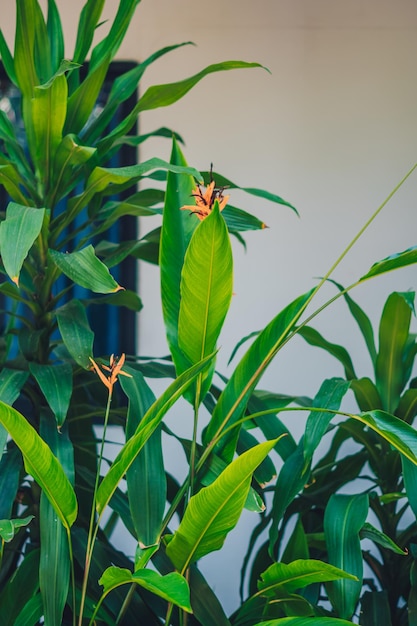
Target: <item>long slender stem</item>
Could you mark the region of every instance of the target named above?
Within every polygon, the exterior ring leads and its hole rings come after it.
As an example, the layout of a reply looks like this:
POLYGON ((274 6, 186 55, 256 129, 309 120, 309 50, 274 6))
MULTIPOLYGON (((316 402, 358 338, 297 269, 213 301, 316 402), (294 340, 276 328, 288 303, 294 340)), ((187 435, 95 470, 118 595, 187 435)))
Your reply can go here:
POLYGON ((106 432, 110 411, 112 396, 112 389, 109 389, 102 436, 99 455, 93 495, 87 543, 85 565, 82 588, 78 626, 82 626, 83 613, 86 596, 88 578, 96 536, 98 531, 98 526, 95 522, 96 506, 96 496, 99 484, 101 468, 103 458, 106 432))

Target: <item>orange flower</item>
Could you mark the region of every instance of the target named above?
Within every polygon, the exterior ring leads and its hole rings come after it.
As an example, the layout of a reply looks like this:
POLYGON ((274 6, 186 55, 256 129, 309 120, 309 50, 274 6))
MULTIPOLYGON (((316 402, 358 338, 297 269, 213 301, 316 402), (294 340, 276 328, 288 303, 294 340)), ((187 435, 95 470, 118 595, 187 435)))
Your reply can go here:
POLYGON ((131 378, 131 375, 125 372, 121 371, 125 361, 125 354, 122 354, 120 358, 111 355, 109 361, 109 366, 101 365, 102 369, 103 369, 111 374, 107 377, 101 370, 97 363, 90 357, 89 357, 92 364, 92 367, 96 372, 102 382, 108 389, 110 394, 112 393, 114 385, 117 381, 118 375, 123 375, 131 378))
POLYGON ((191 194, 195 198, 196 204, 194 205, 188 205, 181 207, 181 210, 188 210, 202 220, 209 215, 213 208, 215 201, 218 201, 220 212, 225 207, 230 196, 229 195, 223 196, 224 188, 215 188, 215 180, 211 180, 204 193, 198 184, 191 194))

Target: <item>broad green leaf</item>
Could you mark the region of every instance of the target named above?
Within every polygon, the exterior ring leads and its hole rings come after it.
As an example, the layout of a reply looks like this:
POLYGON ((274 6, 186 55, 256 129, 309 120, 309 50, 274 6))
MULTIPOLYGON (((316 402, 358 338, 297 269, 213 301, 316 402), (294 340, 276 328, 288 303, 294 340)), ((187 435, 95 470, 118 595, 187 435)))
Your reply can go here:
POLYGON ((319 560, 309 559, 299 559, 287 564, 283 563, 274 563, 261 575, 261 579, 258 584, 259 594, 264 596, 273 597, 278 589, 284 587, 287 592, 294 592, 307 586, 314 583, 322 583, 335 580, 346 579, 356 581, 356 577, 346 572, 339 568, 319 560))
POLYGON ((63 470, 61 465, 50 449, 24 417, 16 410, 0 402, 0 422, 8 431, 11 437, 22 452, 27 470, 39 484, 45 493, 65 527, 69 529, 77 517, 77 503, 74 491, 63 470))
MULTIPOLYGON (((360 622, 361 626, 375 626, 376 624, 379 626, 392 626, 390 609, 387 592, 385 591, 368 591, 364 593, 361 599, 360 622)), ((409 626, 412 626, 411 621, 409 626)))
POLYGON ((67 82, 64 74, 58 73, 48 84, 37 86, 34 90, 34 96, 32 100, 32 112, 34 127, 35 146, 32 155, 33 156, 37 167, 37 171, 44 189, 48 189, 52 171, 52 164, 58 147, 62 139, 62 133, 66 117, 67 103, 67 82))
POLYGON ((136 584, 156 595, 190 613, 192 612, 190 601, 190 594, 187 582, 183 576, 176 572, 172 572, 163 576, 154 571, 141 569, 133 573, 126 569, 116 567, 112 566, 105 571, 99 581, 104 588, 104 595, 106 595, 118 586, 126 584, 136 584))
POLYGON ((342 618, 350 619, 354 613, 358 602, 361 590, 363 577, 363 562, 359 534, 365 522, 369 508, 369 499, 367 494, 357 495, 341 495, 337 494, 331 496, 327 505, 324 518, 324 528, 328 553, 328 559, 331 564, 342 569, 356 577, 358 580, 346 579, 335 581, 326 585, 328 595, 333 607, 342 618))
POLYGON ((14 519, 9 520, 7 519, 0 520, 0 535, 1 539, 5 542, 11 542, 15 535, 17 530, 28 525, 35 517, 31 515, 24 518, 14 519))
MULTIPOLYGON (((222 432, 241 418, 252 393, 267 367, 276 355, 288 334, 295 325, 312 293, 308 292, 295 300, 280 312, 261 332, 247 351, 235 369, 220 397, 214 410, 204 436, 204 443, 209 443, 213 438, 221 436, 222 432)), ((237 432, 229 434, 222 437, 216 447, 217 452, 221 454, 227 461, 232 458, 237 437, 237 432)))
POLYGON ((36 626, 43 615, 43 604, 41 594, 37 593, 38 594, 34 595, 27 601, 17 617, 16 618, 13 626, 36 626))
POLYGON ((93 355, 93 350, 94 334, 89 325, 84 306, 77 300, 71 300, 69 303, 58 309, 56 313, 59 329, 64 343, 68 351, 77 363, 85 369, 89 369, 91 365, 90 359, 93 355))
MULTIPOLYGON (((165 511, 167 486, 162 451, 160 426, 158 427, 145 444, 126 473, 128 500, 137 540, 144 546, 150 546, 156 544, 159 540, 163 516, 165 511)), ((127 440, 134 435, 143 417, 155 401, 155 396, 140 372, 128 367, 123 368, 132 377, 119 377, 122 388, 129 400, 126 428, 126 434, 127 440)))
POLYGON ((215 203, 215 207, 207 218, 203 220, 195 231, 190 242, 185 256, 180 287, 181 296, 178 326, 178 341, 179 347, 191 363, 195 363, 214 351, 218 337, 231 301, 233 284, 233 265, 231 247, 225 224, 220 214, 218 203, 215 203))
MULTIPOLYGON (((160 242, 159 261, 161 276, 161 294, 163 315, 168 344, 172 352, 178 360, 180 356, 178 345, 178 322, 181 296, 180 292, 181 274, 186 250, 196 225, 194 220, 190 220, 180 208, 189 202, 194 186, 194 179, 189 175, 180 175, 174 172, 169 172, 168 174, 160 242)), ((177 142, 173 140, 170 162, 174 165, 186 167, 187 164, 177 142)))
POLYGON ((6 272, 14 283, 18 286, 20 272, 24 261, 26 258, 30 249, 41 231, 45 210, 27 207, 11 202, 8 206, 6 212, 6 219, 0 225, 0 248, 2 259, 6 272))
POLYGON ((29 366, 30 371, 36 380, 50 407, 55 416, 59 429, 65 421, 71 398, 72 392, 72 368, 70 364, 66 363, 50 365, 43 365, 32 362, 29 366))
POLYGON ((383 409, 390 413, 395 413, 404 384, 403 364, 405 348, 406 348, 412 311, 406 299, 402 294, 394 292, 390 295, 385 304, 379 325, 379 348, 376 360, 375 372, 377 389, 382 400, 383 409))
POLYGON ((15 44, 14 67, 16 78, 20 89, 25 97, 30 98, 33 96, 33 88, 40 83, 35 67, 35 57, 34 53, 35 41, 36 10, 37 0, 17 0, 16 5, 16 25, 15 44))
POLYGON ((384 533, 379 530, 370 524, 366 522, 365 523, 360 532, 360 539, 369 539, 380 546, 393 552, 404 556, 409 553, 405 550, 404 550, 399 546, 390 538, 384 533))
POLYGON ((52 66, 52 72, 56 72, 58 68, 65 56, 63 31, 60 17, 55 0, 48 0, 47 29, 50 46, 50 54, 52 66))
POLYGON ((209 365, 215 355, 211 355, 205 359, 177 377, 165 391, 150 407, 142 419, 134 434, 122 448, 101 483, 97 492, 96 503, 97 511, 100 517, 115 491, 120 481, 128 470, 148 439, 154 432, 167 412, 199 374, 209 365))
MULTIPOLYGON (((45 626, 53 626, 62 623, 63 612, 67 600, 70 580, 70 568, 71 562, 67 531, 56 514, 52 505, 43 491, 41 495, 39 512, 40 534, 40 558, 39 581, 44 610, 45 626)), ((67 432, 59 432, 48 414, 41 416, 41 434, 60 463, 69 479, 73 482, 74 478, 74 454, 73 447, 67 432)))
POLYGON ((138 114, 143 111, 171 105, 179 100, 202 79, 206 76, 214 72, 236 69, 262 68, 258 63, 249 63, 238 61, 228 61, 210 65, 198 73, 184 80, 174 83, 152 86, 147 89, 130 114, 113 130, 99 142, 98 146, 101 154, 105 154, 111 147, 116 140, 122 136, 127 134, 136 122, 138 114))
POLYGON ((94 249, 91 244, 81 250, 70 253, 62 253, 52 249, 48 252, 51 259, 60 270, 75 283, 96 293, 112 293, 123 289, 114 279, 111 275, 106 265, 96 257, 94 249))
POLYGON ((349 381, 338 378, 333 378, 324 381, 320 389, 313 402, 313 407, 325 409, 322 411, 313 411, 310 413, 305 426, 304 443, 304 453, 307 464, 312 458, 313 454, 326 432, 330 422, 334 416, 334 413, 325 411, 326 408, 334 411, 340 408, 341 401, 349 389, 350 385, 349 381))
POLYGON ((359 283, 370 278, 392 270, 401 268, 417 262, 417 247, 412 247, 402 252, 390 256, 374 264, 368 272, 368 273, 361 277, 359 283))
POLYGON ((297 334, 304 338, 310 345, 321 348, 336 358, 343 366, 346 378, 349 380, 356 377, 353 364, 350 356, 346 349, 343 346, 332 343, 328 341, 317 331, 313 328, 308 326, 302 326, 297 330, 297 334))
POLYGON ((240 187, 230 180, 219 174, 218 173, 202 172, 203 177, 206 183, 212 179, 216 181, 216 187, 224 187, 227 189, 238 189, 256 197, 262 198, 278 204, 287 206, 293 210, 298 215, 297 209, 292 205, 277 195, 262 189, 247 187, 240 187))
POLYGON ((247 497, 253 472, 275 445, 276 441, 262 443, 249 450, 229 464, 219 477, 210 485, 202 489, 191 498, 178 528, 169 542, 166 550, 169 557, 177 570, 184 572, 189 565, 205 555, 222 547, 228 533, 234 528, 238 521, 247 497))

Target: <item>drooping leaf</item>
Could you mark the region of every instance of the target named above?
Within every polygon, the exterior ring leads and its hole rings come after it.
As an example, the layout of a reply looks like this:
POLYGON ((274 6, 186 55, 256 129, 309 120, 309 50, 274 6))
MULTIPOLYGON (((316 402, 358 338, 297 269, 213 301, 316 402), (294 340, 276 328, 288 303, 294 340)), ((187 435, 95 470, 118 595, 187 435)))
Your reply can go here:
POLYGON ((109 502, 120 481, 128 470, 136 457, 149 438, 154 432, 169 409, 192 383, 199 373, 209 366, 214 354, 205 359, 177 377, 166 390, 151 406, 142 419, 135 433, 127 442, 117 456, 108 472, 102 481, 97 492, 96 503, 97 511, 100 517, 109 502))
POLYGON ((77 363, 87 370, 91 365, 90 357, 93 357, 93 350, 94 334, 89 325, 85 309, 80 301, 74 299, 56 311, 56 313, 59 329, 64 343, 68 351, 77 363))
POLYGON ((17 530, 28 525, 34 518, 33 514, 24 518, 12 519, 4 519, 0 520, 0 535, 1 539, 5 542, 11 542, 15 535, 17 530))
POLYGON ((71 399, 72 391, 72 368, 70 364, 66 363, 50 365, 42 365, 33 362, 28 364, 30 371, 35 378, 39 386, 56 418, 57 424, 60 429, 65 420, 71 399))
POLYGON ((243 509, 250 485, 251 478, 254 471, 274 446, 276 441, 261 443, 246 452, 233 461, 211 485, 202 489, 190 499, 180 524, 167 546, 167 554, 178 571, 184 572, 189 565, 208 553, 221 548, 227 535, 235 526, 243 509))
POLYGON ((61 253, 51 248, 48 252, 51 259, 62 272, 77 284, 96 293, 112 293, 122 289, 111 275, 107 267, 96 255, 92 245, 89 245, 81 250, 70 253, 61 253))
POLYGON ((386 549, 390 550, 393 552, 404 556, 409 553, 396 544, 392 539, 369 523, 365 522, 365 523, 360 532, 360 538, 363 539, 370 539, 370 540, 386 549))
POLYGON ((48 498, 65 527, 69 529, 77 517, 77 503, 74 491, 63 470, 61 465, 48 446, 24 417, 16 410, 0 402, 0 422, 8 431, 10 435, 23 454, 27 471, 31 474, 41 487, 48 498))
POLYGON ((126 569, 116 567, 112 566, 105 571, 99 582, 104 588, 104 595, 121 585, 134 583, 155 594, 167 601, 171 602, 185 611, 191 613, 190 596, 188 585, 185 578, 175 571, 162 576, 157 572, 147 569, 142 569, 133 573, 126 569))
POLYGON ((8 206, 6 212, 6 219, 0 225, 0 248, 2 259, 6 272, 14 283, 18 284, 20 272, 24 261, 27 256, 30 249, 41 231, 45 210, 24 206, 11 202, 8 206))
POLYGON ((337 359, 343 366, 346 378, 349 379, 356 378, 356 376, 351 358, 348 352, 343 346, 332 343, 328 341, 317 331, 313 328, 308 326, 302 326, 296 332, 307 341, 310 345, 323 349, 337 359))
POLYGON ((342 618, 350 619, 355 611, 361 591, 363 575, 363 562, 359 534, 365 522, 369 508, 369 499, 367 494, 349 496, 336 494, 331 496, 327 505, 324 518, 324 528, 329 562, 355 576, 358 580, 344 579, 335 581, 326 585, 329 598, 333 607, 342 618))

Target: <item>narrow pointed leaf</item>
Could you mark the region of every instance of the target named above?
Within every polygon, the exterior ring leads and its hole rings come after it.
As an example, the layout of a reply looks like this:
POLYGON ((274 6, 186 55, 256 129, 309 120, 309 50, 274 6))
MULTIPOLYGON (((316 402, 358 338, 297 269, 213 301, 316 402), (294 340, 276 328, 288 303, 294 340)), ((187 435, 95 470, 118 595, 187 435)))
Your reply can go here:
POLYGON ((380 546, 393 552, 404 556, 409 553, 405 550, 404 550, 399 546, 389 537, 384 533, 379 530, 370 524, 366 522, 365 523, 360 532, 360 539, 369 539, 380 546))
POLYGON ((93 39, 105 2, 105 0, 88 0, 84 6, 80 14, 73 61, 82 64, 84 61, 90 49, 93 39))
POLYGON ((261 230, 267 228, 266 224, 255 216, 229 204, 222 210, 222 215, 230 232, 242 232, 256 230, 261 230))
POLYGON ((50 449, 24 417, 16 410, 0 402, 0 422, 8 431, 10 435, 23 454, 27 471, 31 474, 41 487, 50 501, 56 512, 66 528, 70 528, 77 516, 77 503, 74 491, 63 470, 61 465, 50 449))
POLYGON ((93 357, 93 350, 94 334, 89 325, 85 309, 79 300, 73 300, 56 311, 57 319, 60 332, 64 343, 68 351, 77 363, 87 370, 91 367, 90 357, 93 357))
POLYGON ((11 202, 8 206, 6 212, 6 218, 0 225, 0 249, 3 263, 6 271, 12 281, 18 284, 20 271, 24 261, 31 247, 41 231, 45 210, 22 206, 11 202))
POLYGON ((387 272, 392 270, 401 268, 417 262, 417 247, 412 247, 402 252, 390 256, 374 264, 368 272, 368 273, 360 278, 360 282, 361 282, 370 278, 387 272))
POLYGON ((156 429, 169 409, 192 383, 199 373, 209 366, 214 355, 211 355, 176 378, 166 390, 151 406, 142 419, 135 433, 127 442, 117 456, 108 472, 102 481, 97 492, 96 505, 99 516, 101 516, 121 480, 146 442, 156 429))
POLYGON ((14 60, 10 50, 5 39, 2 31, 0 31, 0 55, 2 62, 4 68, 9 78, 13 84, 17 85, 17 80, 15 72, 14 64, 14 60))
POLYGON ((49 250, 49 254, 52 260, 59 269, 75 283, 96 293, 112 293, 122 289, 111 275, 106 265, 96 257, 93 246, 89 245, 81 250, 71 253, 61 253, 52 249, 49 250))
POLYGON ((35 378, 51 409, 55 416, 59 429, 65 421, 71 398, 72 392, 72 369, 71 365, 67 363, 50 365, 42 365, 35 363, 29 363, 29 367, 30 371, 35 378))
POLYGON ((361 591, 363 575, 363 562, 359 534, 365 522, 369 508, 369 499, 367 493, 358 496, 336 495, 331 496, 326 508, 324 519, 324 528, 329 562, 355 576, 358 581, 345 579, 332 582, 327 585, 328 595, 333 607, 342 618, 350 619, 356 608, 361 591))
MULTIPOLYGON (((174 172, 168 173, 160 243, 159 262, 161 274, 161 294, 163 315, 168 342, 171 351, 176 357, 178 353, 178 321, 181 296, 180 292, 181 274, 186 250, 196 225, 180 208, 189 202, 194 186, 194 178, 189 175, 180 175, 174 172)), ((176 141, 173 140, 170 162, 174 165, 186 167, 187 163, 176 141)))
MULTIPOLYGON (((221 395, 213 412, 212 417, 204 436, 205 443, 210 442, 214 437, 218 437, 224 429, 228 427, 241 418, 251 395, 265 370, 275 356, 291 328, 295 325, 307 302, 312 292, 308 292, 291 303, 273 319, 257 337, 245 354, 234 371, 221 395)), ((221 452, 226 461, 232 458, 238 432, 223 436, 216 448, 217 452, 221 452)))
POLYGON ((303 326, 298 329, 297 333, 308 343, 313 346, 321 348, 336 358, 343 366, 346 378, 349 379, 356 378, 356 376, 351 358, 348 352, 343 346, 332 343, 328 341, 317 331, 313 328, 308 326, 303 326))
POLYGON ((106 55, 100 65, 98 65, 94 71, 90 71, 87 76, 70 96, 67 102, 67 115, 64 128, 64 134, 74 133, 79 134, 88 120, 93 110, 105 79, 110 61, 109 55, 106 55))
POLYGON ((210 181, 211 177, 215 180, 218 187, 224 187, 228 189, 238 189, 256 197, 262 198, 278 204, 287 206, 293 210, 298 215, 297 209, 292 205, 277 195, 262 189, 246 187, 241 187, 225 177, 217 173, 202 172, 205 181, 210 181))
MULTIPOLYGON (((144 546, 150 546, 156 544, 159 540, 163 516, 165 510, 167 486, 162 452, 161 435, 161 430, 159 426, 148 440, 132 463, 126 474, 128 499, 137 540, 144 546)), ((129 400, 126 430, 127 440, 134 435, 143 417, 155 401, 155 396, 139 371, 124 366, 124 370, 132 377, 120 377, 120 383, 129 400)))
POLYGON ((390 413, 395 413, 404 384, 403 368, 404 354, 406 348, 412 311, 408 303, 402 294, 394 292, 390 295, 385 304, 380 323, 379 332, 379 349, 376 360, 376 382, 378 391, 381 398, 384 410, 390 413))
POLYGON ((60 17, 55 0, 48 0, 47 29, 50 46, 50 50, 52 66, 52 72, 55 72, 58 68, 65 56, 63 31, 60 17))
POLYGON ((363 378, 359 379, 351 380, 351 388, 355 395, 355 397, 359 407, 362 411, 366 411, 378 409, 383 409, 382 401, 374 382, 367 378, 363 378))
POLYGON ((276 441, 262 443, 251 449, 233 461, 211 485, 202 489, 194 496, 190 500, 178 529, 174 534, 167 547, 167 555, 178 570, 184 572, 190 564, 207 554, 222 547, 228 533, 234 528, 238 521, 247 497, 253 472, 272 449, 276 441))
POLYGON ((352 625, 352 622, 337 618, 329 617, 317 617, 287 617, 283 618, 275 619, 259 622, 254 626, 347 626, 352 625))
POLYGON ((190 601, 190 594, 187 582, 183 576, 176 572, 172 572, 163 576, 154 571, 142 569, 132 573, 129 570, 112 566, 105 571, 99 581, 104 588, 104 594, 107 595, 110 591, 123 584, 136 584, 156 595, 190 613, 192 612, 190 601))
POLYGON ((34 50, 35 44, 36 4, 36 0, 18 0, 16 4, 16 26, 15 47, 14 68, 18 85, 20 89, 25 97, 32 97, 34 86, 40 83, 35 67, 35 59, 34 50))

